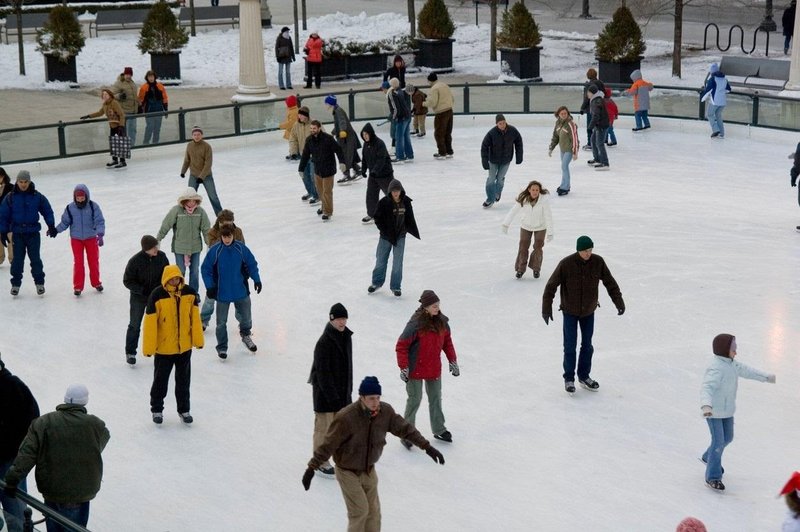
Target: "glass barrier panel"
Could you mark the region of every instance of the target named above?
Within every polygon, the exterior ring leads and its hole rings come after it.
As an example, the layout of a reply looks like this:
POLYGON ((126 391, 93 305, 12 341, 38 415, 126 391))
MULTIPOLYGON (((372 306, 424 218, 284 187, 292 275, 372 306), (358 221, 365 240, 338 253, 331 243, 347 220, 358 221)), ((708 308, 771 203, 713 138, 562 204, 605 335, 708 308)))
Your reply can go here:
POLYGON ((544 85, 532 84, 530 87, 530 108, 532 113, 538 113, 553 114, 560 106, 565 105, 573 116, 577 117, 580 112, 580 108, 583 98, 583 86, 566 86, 544 85))
MULTIPOLYGON (((660 89, 654 89, 650 94, 650 108, 649 115, 686 119, 697 119, 699 111, 699 103, 700 97, 698 92, 690 90, 660 89)), ((631 112, 632 114, 633 97, 626 97, 631 103, 631 112)))
POLYGON ((380 122, 387 119, 389 114, 389 108, 386 94, 379 90, 357 93, 355 95, 355 114, 356 120, 363 121, 371 121, 375 127, 380 122))
MULTIPOLYGON (((309 108, 310 116, 310 120, 317 120, 324 124, 329 124, 333 122, 332 112, 328 110, 326 105, 324 103, 325 93, 317 96, 306 96, 302 98, 301 105, 309 108)), ((347 94, 341 94, 336 96, 346 110, 347 108, 347 94)), ((331 127, 326 127, 326 131, 330 132, 331 127)))
POLYGON ((107 121, 99 121, 90 123, 78 123, 65 126, 65 135, 66 153, 69 155, 79 155, 96 152, 110 152, 110 128, 107 121))
POLYGON ((279 124, 286 119, 286 106, 283 100, 269 101, 242 105, 240 108, 240 125, 242 133, 279 129, 279 124))
POLYGON ((752 115, 753 103, 752 99, 749 95, 727 94, 727 104, 724 109, 722 117, 724 122, 733 122, 743 124, 750 124, 752 120, 752 115))
POLYGON ((155 145, 180 141, 178 115, 177 111, 168 114, 164 113, 152 113, 137 116, 137 136, 134 146, 155 145))
MULTIPOLYGON (((520 84, 497 84, 501 86, 469 86, 469 100, 470 104, 469 109, 470 113, 522 113, 524 109, 524 86, 520 84)), ((461 94, 455 93, 456 99, 456 104, 460 106, 458 112, 463 112, 463 91, 461 94)))
POLYGON ((0 133, 0 163, 7 163, 15 161, 55 157, 59 155, 57 127, 51 128, 42 128, 0 133))
POLYGON ((776 99, 760 97, 759 104, 758 125, 772 127, 795 130, 800 129, 800 101, 776 99))
MULTIPOLYGON (((234 106, 197 110, 184 110, 186 131, 185 133, 186 139, 191 139, 191 129, 195 126, 199 126, 203 131, 204 137, 227 136, 235 134, 234 117, 234 106)), ((170 117, 170 121, 177 122, 177 118, 170 117)), ((178 140, 177 136, 174 140, 178 140)))

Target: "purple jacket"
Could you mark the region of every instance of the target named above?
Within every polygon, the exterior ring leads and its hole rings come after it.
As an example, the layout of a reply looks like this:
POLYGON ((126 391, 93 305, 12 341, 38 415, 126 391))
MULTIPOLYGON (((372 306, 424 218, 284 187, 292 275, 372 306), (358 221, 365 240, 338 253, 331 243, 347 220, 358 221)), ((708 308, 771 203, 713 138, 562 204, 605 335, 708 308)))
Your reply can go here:
POLYGON ((61 220, 56 229, 60 233, 70 227, 70 237, 74 239, 83 240, 89 239, 105 233, 105 221, 99 205, 91 201, 89 191, 86 185, 78 184, 75 188, 73 194, 73 201, 77 191, 84 191, 87 200, 80 205, 74 201, 67 205, 62 215, 61 220))

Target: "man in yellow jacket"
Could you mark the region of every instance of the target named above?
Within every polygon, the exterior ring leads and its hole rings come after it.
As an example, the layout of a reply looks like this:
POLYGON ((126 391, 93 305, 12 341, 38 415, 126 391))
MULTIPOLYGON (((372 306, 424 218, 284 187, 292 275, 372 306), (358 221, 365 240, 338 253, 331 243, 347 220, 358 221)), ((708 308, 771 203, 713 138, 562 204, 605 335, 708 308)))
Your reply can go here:
POLYGON ((151 399, 151 410, 154 423, 159 424, 163 423, 163 413, 164 399, 167 393, 169 379, 173 365, 175 369, 175 392, 178 412, 183 422, 188 424, 194 422, 190 412, 190 397, 191 351, 193 347, 200 349, 205 345, 199 310, 197 292, 185 283, 177 265, 169 265, 163 269, 160 287, 156 288, 149 296, 144 318, 143 335, 143 353, 146 358, 155 355, 154 370, 154 378, 150 393, 151 399))

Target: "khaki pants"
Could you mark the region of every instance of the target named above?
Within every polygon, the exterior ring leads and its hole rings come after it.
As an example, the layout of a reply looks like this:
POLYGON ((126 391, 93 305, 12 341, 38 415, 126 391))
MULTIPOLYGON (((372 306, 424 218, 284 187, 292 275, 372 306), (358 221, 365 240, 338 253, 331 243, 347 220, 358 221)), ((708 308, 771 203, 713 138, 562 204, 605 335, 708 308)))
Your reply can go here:
POLYGON ((426 130, 425 126, 426 116, 425 114, 414 114, 413 119, 412 126, 414 130, 418 132, 418 134, 425 134, 426 130))
POLYGON ((541 230, 533 232, 520 228, 520 234, 518 254, 516 259, 515 272, 525 272, 526 265, 536 272, 540 271, 543 258, 543 248, 546 234, 546 230, 541 230), (534 241, 534 248, 529 261, 528 257, 532 236, 534 241))
POLYGON ((374 467, 370 468, 369 472, 357 472, 336 467, 336 478, 339 483, 346 504, 349 523, 347 532, 379 532, 381 527, 380 503, 378 493, 378 478, 374 467))
MULTIPOLYGON (((320 446, 324 443, 325 437, 336 413, 330 412, 319 413, 321 412, 315 412, 315 417, 313 439, 313 445, 312 454, 320 446)), ((330 467, 330 463, 326 461, 325 463, 321 464, 321 467, 330 467)))
POLYGON ((439 155, 453 155, 452 140, 453 118, 453 110, 448 110, 436 114, 434 118, 434 137, 436 141, 439 155))
MULTIPOLYGON (((13 260, 13 236, 12 232, 7 234, 8 242, 7 254, 9 265, 13 260)), ((6 255, 6 248, 0 245, 0 265, 4 262, 6 255)))
POLYGON ((440 435, 446 431, 445 422, 445 418, 442 410, 441 391, 441 379, 409 379, 406 384, 406 388, 408 396, 404 416, 405 420, 415 426, 415 417, 421 403, 422 398, 423 382, 425 386, 425 391, 428 399, 430 423, 433 434, 440 435))
POLYGON ((322 213, 331 216, 333 213, 333 191, 334 181, 333 176, 323 177, 315 174, 314 178, 317 191, 319 193, 322 205, 322 213))

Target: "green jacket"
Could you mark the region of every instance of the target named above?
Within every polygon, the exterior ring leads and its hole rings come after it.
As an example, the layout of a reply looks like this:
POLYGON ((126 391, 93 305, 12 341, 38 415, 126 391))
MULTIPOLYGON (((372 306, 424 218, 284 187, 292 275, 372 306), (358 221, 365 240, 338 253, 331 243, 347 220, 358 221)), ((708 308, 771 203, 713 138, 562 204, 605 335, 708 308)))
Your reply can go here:
POLYGON ((204 209, 198 205, 192 214, 187 213, 182 205, 176 205, 166 214, 156 238, 160 242, 170 230, 174 230, 171 249, 173 253, 186 254, 198 253, 202 251, 204 241, 208 243, 208 232, 211 226, 209 219, 204 209))
POLYGON ((27 434, 21 445, 17 456, 5 477, 5 483, 16 487, 35 465, 36 486, 46 501, 61 504, 86 502, 94 498, 99 490, 103 472, 102 452, 111 437, 104 422, 94 415, 88 415, 85 406, 71 404, 61 404, 52 412, 35 419, 31 424, 27 434))

